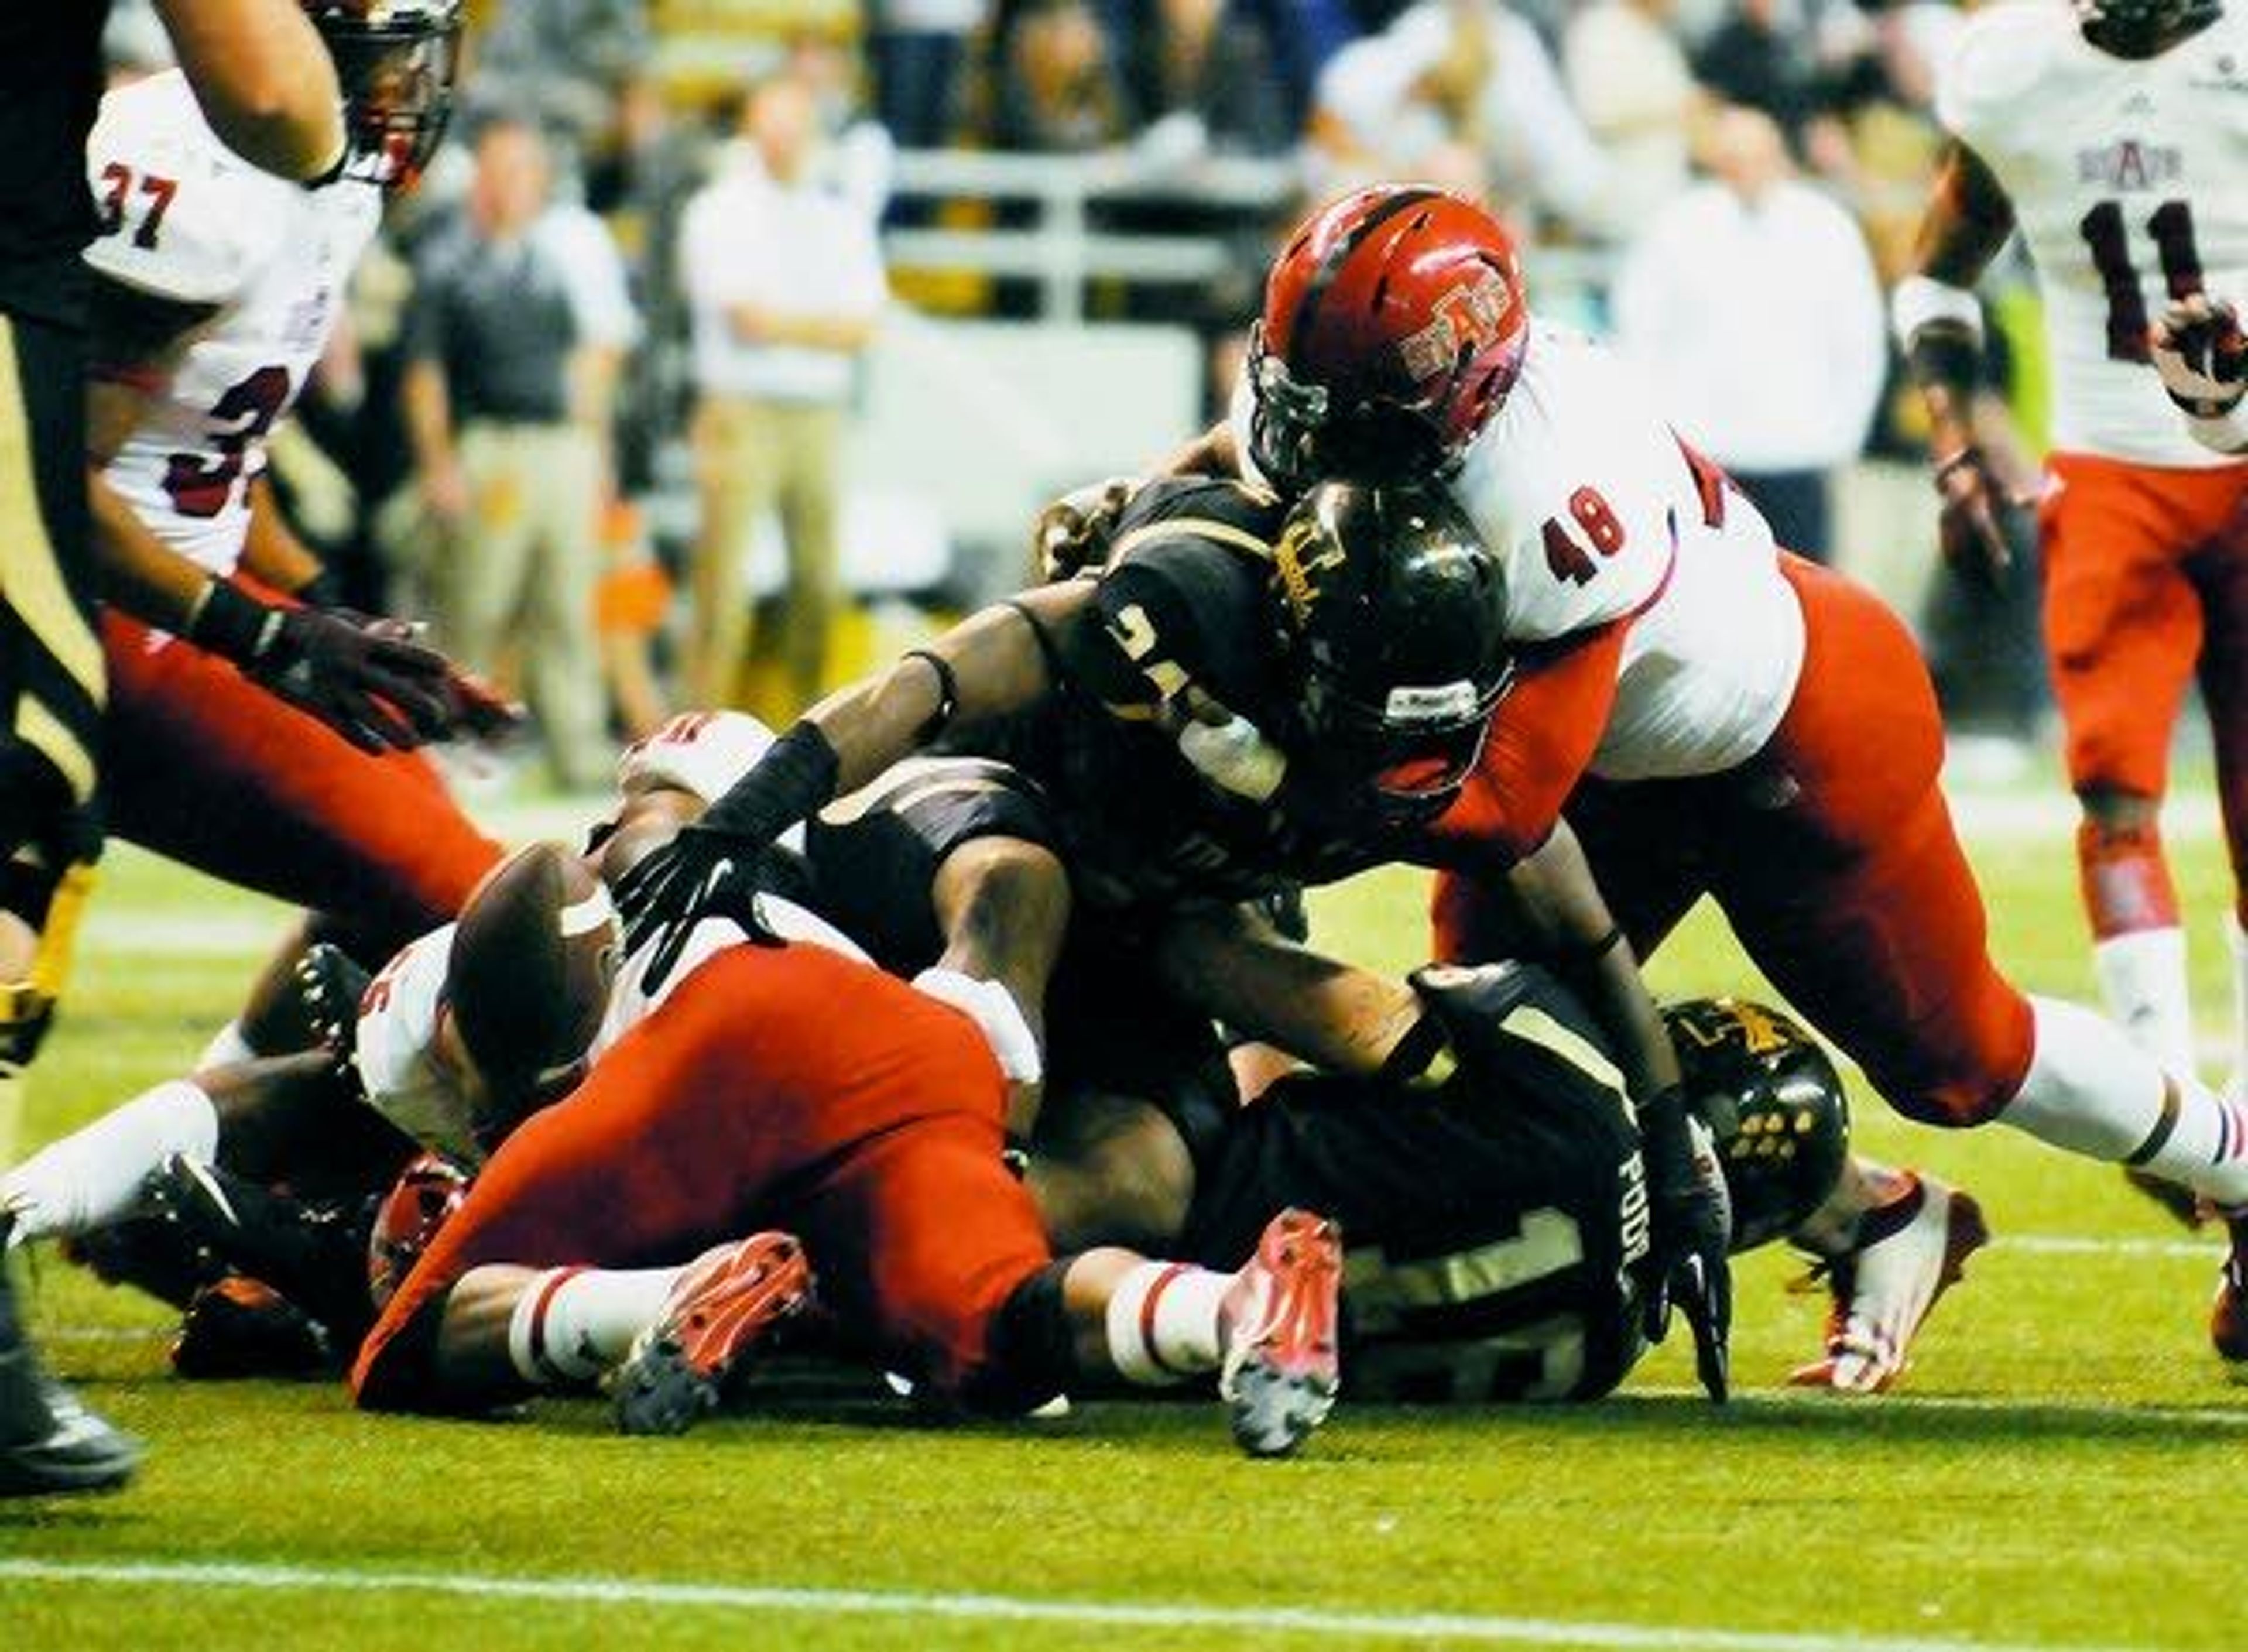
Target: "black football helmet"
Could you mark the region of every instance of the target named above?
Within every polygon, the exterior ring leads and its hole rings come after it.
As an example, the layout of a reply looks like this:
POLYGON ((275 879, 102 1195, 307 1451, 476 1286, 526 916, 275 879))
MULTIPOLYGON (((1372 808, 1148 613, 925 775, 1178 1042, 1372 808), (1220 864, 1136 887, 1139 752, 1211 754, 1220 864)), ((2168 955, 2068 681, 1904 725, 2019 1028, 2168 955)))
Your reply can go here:
POLYGON ((1331 481, 1310 490, 1292 508, 1278 542, 1275 574, 1299 702, 1305 760, 1317 771, 1370 789, 1378 811, 1395 824, 1430 820, 1455 798, 1480 756, 1490 716, 1513 678, 1513 658, 1504 633, 1505 596, 1502 566, 1442 487, 1411 483, 1379 487, 1331 481))
POLYGON ((2081 31, 2090 44, 2113 55, 2135 60, 2152 57, 2212 23, 2222 12, 2221 0, 2073 0, 2081 31))
POLYGON ((322 36, 335 65, 345 99, 348 147, 342 176, 398 190, 411 189, 434 154, 450 118, 462 28, 462 0, 302 0, 305 10, 322 36))
POLYGON ((1731 1197, 1734 1229, 1731 1249, 1739 1253, 1795 1230, 1821 1206, 1839 1179, 1848 1149, 1850 1116, 1842 1082, 1824 1050, 1796 1023, 1778 1011, 1739 999, 1700 999, 1666 1006, 1662 1013, 1691 1095, 1717 1141, 1719 1160, 1731 1197))

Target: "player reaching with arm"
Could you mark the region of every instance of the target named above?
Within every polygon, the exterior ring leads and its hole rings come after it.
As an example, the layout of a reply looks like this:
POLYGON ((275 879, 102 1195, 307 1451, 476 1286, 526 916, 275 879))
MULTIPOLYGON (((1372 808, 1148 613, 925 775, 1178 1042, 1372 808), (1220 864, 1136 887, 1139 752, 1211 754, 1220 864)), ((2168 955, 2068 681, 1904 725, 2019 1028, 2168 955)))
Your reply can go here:
MULTIPOLYGON (((454 912, 499 852, 449 801, 434 768, 402 751, 429 739, 499 731, 511 710, 394 620, 375 620, 329 605, 322 568, 278 515, 265 473, 266 442, 319 361, 387 195, 411 188, 440 138, 449 107, 459 24, 454 0, 410 0, 374 19, 339 5, 318 11, 345 79, 349 150, 334 175, 305 187, 255 172, 225 151, 179 74, 156 75, 110 94, 89 144, 88 174, 105 216, 86 258, 93 278, 96 367, 89 394, 94 537, 112 605, 101 625, 113 683, 110 816, 120 834, 229 880, 333 915, 316 922, 371 963, 454 912)), ((287 942, 243 1019, 214 1046, 213 1059, 293 1047, 283 1006, 303 936, 287 942)))
MULTIPOLYGON (((1600 347, 1527 316, 1510 237, 1484 214, 1437 192, 1410 187, 1365 190, 1315 213, 1276 263, 1235 415, 1236 449, 1261 471, 1292 486, 1330 473, 1440 476, 1506 568, 1507 633, 1546 664, 1501 702, 1477 773, 1438 830, 1502 860, 1564 805, 1604 894, 1642 956, 1704 891, 1714 895, 1751 954, 1808 1020, 1843 1048, 1909 1117, 1959 1127, 2001 1120, 2062 1149, 2138 1166, 2227 1205, 2248 1199, 2248 1144, 2219 1100, 2188 1074, 2169 1074, 2110 1025, 2071 1006, 2021 994, 1989 959, 1984 908, 1937 784, 1943 732, 1924 666, 1905 629, 1872 598, 1839 577, 1779 551, 1758 512, 1673 435, 1637 379, 1600 347)), ((1803 1379, 1854 1392, 1885 1385, 1921 1313, 1982 1236, 1970 1204, 1930 1178, 1911 1178, 1850 1237, 1828 1355, 1803 1379)), ((1439 880, 1438 953, 1456 958, 1503 955, 1508 940, 1484 875, 1439 880)))
MULTIPOLYGON (((1360 759, 1403 766, 1407 816, 1425 820, 1464 779, 1485 714, 1511 668, 1485 628, 1449 627, 1436 597, 1360 621, 1360 637, 1372 642, 1395 620, 1445 664, 1408 693, 1400 750, 1368 752, 1359 729, 1333 725, 1302 744, 1301 661, 1276 654, 1290 579, 1301 590, 1330 559, 1332 524, 1293 519, 1266 493, 1228 483, 1184 481, 1144 490, 1117 518, 1115 558, 1102 575, 1035 589, 985 612, 882 675, 829 697, 791 730, 754 773, 619 887, 636 936, 661 931, 656 960, 686 932, 686 919, 735 883, 780 827, 810 814, 949 729, 973 743, 977 727, 1045 709, 1066 719, 1055 763, 1103 805, 1073 810, 1087 830, 1130 839, 1109 871, 1119 882, 1182 882, 1242 899, 1278 878, 1328 880, 1398 856, 1412 836, 1374 798, 1360 759)), ((1629 1068, 1661 1162, 1654 1179, 1665 1276, 1694 1323, 1711 1391, 1722 1394, 1728 1305, 1721 1200, 1676 1094, 1676 1067, 1651 1006, 1563 831, 1546 831, 1506 873, 1523 911, 1549 927, 1527 949, 1554 955, 1594 999, 1629 1068)), ((1434 587, 1489 578, 1444 512, 1358 502, 1347 505, 1357 534, 1411 533, 1426 556, 1399 555, 1399 565, 1434 587)), ((1328 612, 1357 612, 1377 600, 1366 588, 1337 597, 1328 612)), ((1649 1316, 1660 1326, 1671 1294, 1649 1292, 1649 1316)), ((1308 651, 1345 646, 1323 635, 1308 651)))

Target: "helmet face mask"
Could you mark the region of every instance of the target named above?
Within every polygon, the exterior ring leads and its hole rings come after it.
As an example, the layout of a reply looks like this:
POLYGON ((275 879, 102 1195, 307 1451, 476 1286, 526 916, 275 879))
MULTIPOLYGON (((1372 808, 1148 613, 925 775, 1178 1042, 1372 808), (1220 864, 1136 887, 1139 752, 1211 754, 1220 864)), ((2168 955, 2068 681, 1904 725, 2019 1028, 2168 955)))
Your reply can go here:
POLYGON ((412 189, 435 154, 449 120, 462 31, 458 0, 305 0, 305 10, 321 33, 333 60, 345 96, 348 149, 341 177, 398 191, 412 189))

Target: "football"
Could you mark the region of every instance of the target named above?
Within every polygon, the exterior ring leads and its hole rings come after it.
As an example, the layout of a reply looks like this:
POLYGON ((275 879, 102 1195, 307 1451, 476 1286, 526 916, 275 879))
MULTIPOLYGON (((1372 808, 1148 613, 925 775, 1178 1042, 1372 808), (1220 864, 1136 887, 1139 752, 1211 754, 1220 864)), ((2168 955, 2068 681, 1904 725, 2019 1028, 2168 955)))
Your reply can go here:
POLYGON ((557 843, 538 843, 520 850, 489 874, 463 908, 452 948, 445 994, 461 1038, 494 1095, 523 1103, 552 1098, 559 1085, 572 1082, 604 1016, 620 952, 620 930, 605 885, 579 856, 557 843))

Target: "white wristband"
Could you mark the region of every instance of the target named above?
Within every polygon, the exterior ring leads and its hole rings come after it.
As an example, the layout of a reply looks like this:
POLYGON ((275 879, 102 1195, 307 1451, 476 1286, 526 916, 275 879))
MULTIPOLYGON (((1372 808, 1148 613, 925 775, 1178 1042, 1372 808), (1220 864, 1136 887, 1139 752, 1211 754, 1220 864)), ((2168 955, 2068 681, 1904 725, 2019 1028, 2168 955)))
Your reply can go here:
POLYGON ((1953 322, 1964 327, 1979 346, 1984 337, 1981 305, 1971 291, 1916 273, 1899 282, 1891 298, 1891 323, 1899 343, 1909 350, 1915 334, 1923 326, 1937 321, 1953 322))

